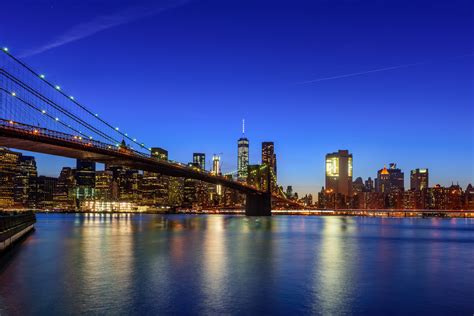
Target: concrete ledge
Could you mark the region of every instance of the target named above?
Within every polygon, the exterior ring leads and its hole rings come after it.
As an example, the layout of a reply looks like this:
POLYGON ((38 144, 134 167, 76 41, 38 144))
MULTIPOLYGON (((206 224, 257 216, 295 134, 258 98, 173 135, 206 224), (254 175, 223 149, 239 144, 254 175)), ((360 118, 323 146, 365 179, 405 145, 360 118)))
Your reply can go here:
POLYGON ((29 223, 31 224, 27 224, 22 227, 20 227, 13 232, 11 234, 9 237, 4 239, 0 241, 0 253, 2 252, 12 245, 21 238, 27 234, 34 229, 34 223, 29 223))

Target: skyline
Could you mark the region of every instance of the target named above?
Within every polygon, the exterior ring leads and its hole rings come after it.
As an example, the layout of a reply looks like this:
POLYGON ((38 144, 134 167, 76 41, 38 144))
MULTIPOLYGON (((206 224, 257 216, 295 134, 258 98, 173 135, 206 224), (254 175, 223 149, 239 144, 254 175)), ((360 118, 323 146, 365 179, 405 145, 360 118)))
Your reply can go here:
MULTIPOLYGON (((458 181, 463 188, 474 179, 473 161, 474 151, 473 143, 472 44, 467 40, 473 32, 465 13, 473 5, 464 0, 434 8, 424 7, 423 27, 393 33, 392 39, 400 41, 412 31, 412 37, 405 39, 413 45, 389 53, 396 45, 380 38, 383 32, 372 31, 363 38, 355 31, 366 30, 367 25, 344 14, 335 18, 338 22, 348 19, 344 25, 333 25, 341 43, 352 48, 352 56, 348 56, 334 45, 326 49, 313 47, 315 43, 284 50, 283 44, 298 44, 290 38, 306 24, 317 36, 318 30, 312 18, 320 13, 302 10, 304 4, 311 9, 334 10, 338 7, 353 8, 354 4, 338 2, 332 5, 318 3, 313 6, 303 3, 284 14, 279 2, 266 16, 269 26, 251 25, 258 36, 246 38, 251 33, 238 29, 247 24, 246 17, 253 23, 262 11, 258 4, 253 5, 254 14, 244 11, 250 4, 243 1, 234 13, 237 27, 219 20, 219 14, 224 9, 216 3, 188 1, 181 6, 173 6, 157 15, 152 14, 126 21, 48 50, 22 59, 37 70, 45 72, 51 80, 60 84, 90 107, 106 115, 108 120, 141 137, 148 145, 168 149, 171 159, 183 162, 191 161, 193 152, 204 152, 209 157, 222 151, 223 171, 235 170, 237 163, 237 142, 242 117, 246 119, 246 136, 250 142, 250 163, 260 162, 260 142, 274 141, 279 167, 279 181, 283 186, 292 185, 299 194, 317 193, 324 182, 324 155, 345 148, 354 154, 354 177, 374 178, 378 169, 393 162, 407 172, 418 167, 431 169, 431 183, 446 185, 458 181), (161 41, 171 51, 163 52, 158 45, 140 40, 147 37, 142 33, 157 31, 159 26, 168 26, 168 32, 159 33, 161 41), (284 32, 283 26, 274 24, 279 15, 286 16, 288 29, 278 41, 267 38, 271 25, 284 32), (375 37, 380 41, 374 52, 365 57, 362 43, 355 44, 356 39, 372 42, 375 37), (203 31, 221 23, 223 27, 215 39, 203 35, 203 31), (204 13, 211 20, 187 20, 204 7, 215 9, 204 13), (138 115, 130 115, 128 99, 143 104, 138 115), (250 42, 259 49, 253 51, 242 49, 232 53, 231 48, 250 42), (424 38, 425 32, 432 32, 435 25, 444 37, 424 38), (434 21, 441 16, 449 20, 442 30, 434 21), (353 42, 345 30, 352 22, 355 29, 353 42), (119 60, 128 60, 133 53, 140 54, 140 59, 124 64, 119 60), (120 90, 122 96, 115 93, 122 87, 124 80, 131 91, 120 90), (195 55, 186 54, 186 43, 193 47, 195 55), (76 63, 83 58, 88 58, 92 63, 76 63), (184 22, 182 28, 171 28, 178 22, 184 22), (294 57, 302 54, 303 61, 295 62, 294 57), (107 111, 113 102, 116 112, 107 111), (271 46, 277 45, 282 50, 272 51, 271 46), (224 45, 207 47, 219 41, 224 45), (303 18, 302 22, 296 24, 295 17, 303 18), (257 39, 266 40, 259 47, 257 39), (179 42, 173 35, 186 39, 179 42), (314 80, 303 85, 294 83, 314 80), (379 104, 386 104, 385 109, 379 109, 379 104)), ((15 55, 50 43, 46 38, 42 44, 32 38, 46 26, 33 19, 17 29, 15 36, 5 28, 0 28, 0 40, 15 55)), ((71 160, 35 154, 41 174, 58 176, 61 166, 75 164, 71 160)), ((75 22, 53 20, 60 24, 72 24, 69 29, 108 14, 88 17, 84 7, 77 3, 74 12, 75 22)), ((421 9, 413 8, 415 12, 400 12, 411 27, 421 9)), ((384 25, 389 29, 398 25, 392 16, 384 25)), ((130 6, 121 2, 114 12, 125 10, 130 6)), ((330 45, 330 39, 320 34, 318 40, 330 45)), ((64 32, 44 32, 54 39, 64 32)), ((297 35, 299 41, 312 37, 305 33, 297 35)), ((14 26, 14 13, 4 23, 14 26)), ((382 18, 368 15, 370 23, 382 18)), ((26 3, 6 4, 15 12, 14 7, 26 3)), ((53 8, 46 16, 56 15, 53 8)), ((357 3, 360 8, 368 5, 357 3)))

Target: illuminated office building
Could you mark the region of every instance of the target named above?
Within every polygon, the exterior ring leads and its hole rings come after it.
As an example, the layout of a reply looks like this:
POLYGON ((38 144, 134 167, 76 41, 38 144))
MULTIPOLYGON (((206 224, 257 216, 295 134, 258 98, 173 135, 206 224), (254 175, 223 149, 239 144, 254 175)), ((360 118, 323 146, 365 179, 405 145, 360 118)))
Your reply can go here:
POLYGON ((348 150, 340 150, 334 153, 330 153, 326 155, 326 176, 325 180, 326 187, 326 191, 336 194, 341 194, 349 197, 352 193, 352 166, 353 160, 352 154, 350 154, 348 150))
POLYGON ((151 156, 156 158, 160 160, 164 160, 167 161, 168 159, 168 151, 162 148, 156 147, 152 147, 151 150, 151 156))
POLYGON ((97 200, 102 201, 109 201, 114 200, 114 192, 115 194, 115 200, 117 197, 118 188, 113 180, 113 172, 109 170, 105 170, 103 171, 97 171, 95 177, 95 196, 97 200))
POLYGON ((246 181, 247 179, 248 172, 249 156, 249 141, 245 136, 245 121, 243 121, 242 137, 238 140, 238 159, 237 164, 238 180, 241 181, 246 181))
POLYGON ((75 177, 76 180, 75 195, 77 203, 76 206, 79 207, 79 202, 86 199, 93 199, 95 190, 95 176, 96 166, 95 162, 89 161, 87 160, 77 159, 75 177))
POLYGON ((212 174, 216 175, 220 175, 221 174, 220 163, 220 156, 216 155, 213 156, 213 161, 212 174))
MULTIPOLYGON (((213 156, 213 161, 212 174, 217 175, 221 175, 220 158, 220 156, 216 155, 213 156)), ((215 192, 219 197, 222 193, 222 186, 220 185, 215 185, 215 192)), ((212 196, 211 199, 213 199, 212 196)))
POLYGON ((55 189, 53 196, 54 204, 55 204, 55 208, 59 209, 68 210, 75 208, 75 198, 74 193, 75 181, 75 177, 74 175, 75 171, 69 167, 63 167, 60 173, 55 189))
POLYGON ((380 193, 385 193, 387 194, 393 191, 397 191, 404 192, 404 173, 399 169, 395 163, 390 163, 388 170, 384 165, 384 168, 378 171, 376 181, 375 180, 376 191, 380 193))
POLYGON ((37 196, 36 197, 37 189, 37 185, 36 181, 38 176, 36 162, 34 157, 30 156, 26 156, 20 155, 18 163, 18 172, 15 177, 14 186, 14 200, 22 206, 25 207, 35 208, 36 204, 37 196))
POLYGON ((21 153, 11 151, 5 148, 0 148, 0 208, 4 208, 13 207, 14 203, 14 185, 15 177, 18 172, 18 163, 21 156, 21 153))
POLYGON ((277 164, 276 155, 274 151, 274 143, 272 142, 263 142, 262 145, 262 163, 263 165, 267 165, 272 170, 275 177, 276 179, 277 175, 277 164))
POLYGON ((411 170, 410 177, 410 189, 413 190, 420 191, 428 188, 429 186, 429 173, 428 169, 414 169, 416 170, 411 170))
POLYGON ((381 193, 386 193, 390 192, 390 174, 387 169, 385 165, 382 169, 378 170, 377 175, 377 179, 376 177, 375 182, 376 192, 381 193))
POLYGON ((37 207, 41 209, 53 208, 55 205, 54 199, 54 195, 58 181, 58 178, 52 177, 42 176, 37 177, 37 207))
POLYGON ((204 153, 194 153, 193 156, 193 164, 197 166, 201 169, 204 170, 206 169, 206 158, 204 153))
POLYGON ((92 188, 95 187, 95 178, 96 166, 95 162, 89 161, 87 160, 77 159, 76 166, 76 184, 79 186, 84 186, 92 188))

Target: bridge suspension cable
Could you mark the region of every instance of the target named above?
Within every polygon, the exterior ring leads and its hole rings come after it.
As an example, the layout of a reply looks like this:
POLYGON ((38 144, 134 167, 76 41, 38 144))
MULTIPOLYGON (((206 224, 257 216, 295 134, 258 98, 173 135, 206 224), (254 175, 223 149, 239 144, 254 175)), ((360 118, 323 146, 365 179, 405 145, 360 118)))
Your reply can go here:
MULTIPOLYGON (((0 68, 0 75, 3 75, 42 101, 46 103, 63 114, 97 134, 110 141, 114 143, 118 143, 119 141, 101 131, 71 112, 65 109, 50 99, 44 96, 36 91, 25 83, 10 74, 4 70, 0 68)), ((43 114, 47 113, 44 109, 39 111, 43 114)), ((85 135, 81 131, 76 131, 80 134, 85 135)), ((90 138, 91 136, 86 135, 90 138)), ((32 106, 31 104, 28 105, 32 106)))
MULTIPOLYGON (((2 52, 12 60, 30 73, 36 78, 40 79, 43 83, 61 95, 65 98, 70 102, 82 110, 87 114, 94 118, 119 135, 124 139, 126 139, 140 148, 148 151, 152 150, 150 148, 146 147, 144 143, 140 143, 137 139, 130 136, 126 133, 120 130, 118 127, 114 126, 84 105, 78 102, 75 98, 68 94, 58 85, 53 84, 52 82, 48 81, 44 75, 37 72, 34 69, 11 54, 9 50, 3 47, 2 52)), ((100 132, 104 135, 108 135, 106 133, 100 132)), ((109 141, 113 138, 108 136, 105 138, 111 138, 109 141)), ((114 139, 114 143, 118 141, 114 139)), ((93 125, 87 124, 91 126, 93 125)))
MULTIPOLYGON (((32 104, 26 101, 19 96, 14 92, 10 92, 5 89, 1 87, 0 86, 0 91, 4 92, 14 98, 18 100, 24 104, 28 106, 45 116, 67 128, 78 134, 79 134, 83 135, 84 134, 71 126, 59 120, 58 118, 51 115, 32 104)), ((88 138, 93 139, 89 135, 88 138)), ((12 123, 17 123, 13 121, 12 121, 12 123)))

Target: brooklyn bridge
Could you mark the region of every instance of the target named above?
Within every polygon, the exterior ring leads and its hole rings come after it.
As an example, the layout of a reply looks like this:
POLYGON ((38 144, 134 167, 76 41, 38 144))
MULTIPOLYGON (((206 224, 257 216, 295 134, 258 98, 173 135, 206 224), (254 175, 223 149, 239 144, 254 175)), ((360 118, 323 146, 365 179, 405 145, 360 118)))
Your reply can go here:
POLYGON ((251 216, 271 216, 272 200, 288 205, 299 206, 295 201, 289 200, 280 189, 270 167, 266 173, 266 188, 259 188, 248 184, 244 181, 239 181, 178 162, 158 159, 152 156, 150 148, 115 125, 67 93, 59 86, 51 82, 43 75, 11 54, 8 49, 4 48, 0 54, 0 146, 71 158, 82 159, 100 163, 118 165, 139 170, 154 172, 169 176, 193 179, 230 188, 244 194, 246 198, 245 214, 251 216))

